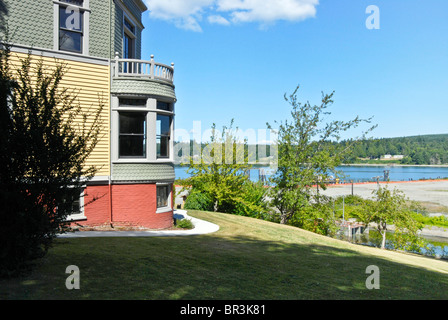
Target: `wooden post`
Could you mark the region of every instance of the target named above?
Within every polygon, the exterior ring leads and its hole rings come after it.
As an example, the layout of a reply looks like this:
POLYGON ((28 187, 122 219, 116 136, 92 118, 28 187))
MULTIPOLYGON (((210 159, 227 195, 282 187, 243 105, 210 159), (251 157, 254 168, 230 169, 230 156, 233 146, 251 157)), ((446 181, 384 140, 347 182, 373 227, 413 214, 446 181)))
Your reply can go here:
POLYGON ((154 71, 154 55, 151 55, 150 66, 150 73, 151 79, 154 79, 155 78, 154 71))

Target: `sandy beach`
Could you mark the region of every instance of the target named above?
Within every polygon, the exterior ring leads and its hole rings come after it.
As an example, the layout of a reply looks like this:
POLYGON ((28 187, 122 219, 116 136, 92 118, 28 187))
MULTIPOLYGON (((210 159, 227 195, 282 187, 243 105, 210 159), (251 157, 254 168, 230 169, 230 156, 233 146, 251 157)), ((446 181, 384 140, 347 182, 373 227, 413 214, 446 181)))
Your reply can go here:
MULTIPOLYGON (((380 181, 381 186, 387 185, 391 190, 395 188, 402 191, 410 200, 440 205, 441 206, 448 207, 448 180, 429 180, 425 181, 392 182, 385 183, 380 181)), ((353 183, 353 194, 366 198, 372 198, 372 191, 379 187, 377 183, 353 183)), ((328 186, 327 190, 320 190, 321 193, 330 196, 352 195, 352 184, 339 184, 337 185, 332 185, 328 186)))

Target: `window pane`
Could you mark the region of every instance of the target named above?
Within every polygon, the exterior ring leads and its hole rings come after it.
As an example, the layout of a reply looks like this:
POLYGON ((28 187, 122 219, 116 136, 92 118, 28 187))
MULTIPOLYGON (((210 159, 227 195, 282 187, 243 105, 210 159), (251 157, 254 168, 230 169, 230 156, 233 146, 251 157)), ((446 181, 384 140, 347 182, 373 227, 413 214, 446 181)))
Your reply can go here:
MULTIPOLYGON (((135 58, 134 51, 134 39, 129 36, 126 33, 124 36, 124 59, 131 59, 135 58)), ((123 71, 126 72, 128 71, 123 71)))
POLYGON ((162 207, 166 207, 168 206, 169 194, 169 186, 157 186, 157 206, 158 208, 162 207))
POLYGON ((146 153, 146 147, 145 136, 123 135, 119 139, 119 157, 145 157, 146 153))
POLYGON ((146 107, 146 104, 147 100, 145 99, 132 99, 120 98, 119 101, 120 106, 137 106, 146 107))
POLYGON ((160 115, 157 115, 156 134, 159 135, 170 135, 171 116, 160 115))
POLYGON ((146 117, 144 113, 121 112, 120 113, 119 124, 120 130, 120 134, 143 134, 147 131, 145 129, 146 127, 146 117))
POLYGON ((83 1, 85 0, 60 0, 58 1, 66 3, 79 6, 83 6, 83 1))
POLYGON ((126 112, 120 112, 119 117, 119 157, 146 157, 146 113, 126 112))
POLYGON ((124 22, 125 26, 133 33, 135 34, 135 28, 129 21, 125 19, 124 22))
POLYGON ((83 14, 84 13, 79 10, 75 10, 74 7, 67 6, 67 7, 63 6, 59 6, 59 27, 68 30, 81 32, 83 27, 83 14))
POLYGON ((64 30, 60 30, 59 37, 59 48, 60 50, 76 52, 82 53, 82 34, 80 33, 69 31, 64 30))
POLYGON ((156 140, 157 146, 157 157, 169 157, 169 137, 163 136, 157 136, 156 140))
POLYGON ((75 198, 72 204, 71 214, 79 214, 81 212, 80 203, 80 198, 77 198, 76 200, 75 198))
POLYGON ((158 101, 157 102, 157 109, 169 111, 171 111, 171 104, 166 102, 158 101))

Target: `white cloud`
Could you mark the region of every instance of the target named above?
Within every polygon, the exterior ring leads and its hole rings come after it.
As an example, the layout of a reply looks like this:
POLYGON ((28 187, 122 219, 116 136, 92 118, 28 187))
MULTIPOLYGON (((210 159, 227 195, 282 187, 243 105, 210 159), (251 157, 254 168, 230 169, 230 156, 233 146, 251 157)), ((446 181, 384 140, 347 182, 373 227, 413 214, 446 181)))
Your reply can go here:
POLYGON ((314 17, 316 13, 316 7, 318 4, 318 0, 218 0, 218 10, 221 11, 230 12, 233 22, 251 22, 272 23, 279 20, 296 21, 300 21, 310 17, 314 17))
POLYGON ((315 16, 316 12, 316 7, 319 3, 319 0, 168 0, 145 0, 148 7, 152 18, 166 20, 175 23, 178 27, 194 31, 203 31, 199 23, 206 17, 209 23, 227 25, 234 23, 257 22, 263 25, 274 23, 279 20, 294 21, 300 21, 315 16), (228 14, 228 18, 223 16, 228 14))
POLYGON ((211 15, 209 16, 208 17, 208 21, 213 24, 228 25, 230 25, 230 22, 225 18, 219 15, 211 15))
POLYGON ((175 23, 178 27, 194 31, 202 31, 198 21, 201 21, 204 9, 212 5, 215 0, 144 0, 149 10, 149 15, 153 18, 171 21, 175 23))

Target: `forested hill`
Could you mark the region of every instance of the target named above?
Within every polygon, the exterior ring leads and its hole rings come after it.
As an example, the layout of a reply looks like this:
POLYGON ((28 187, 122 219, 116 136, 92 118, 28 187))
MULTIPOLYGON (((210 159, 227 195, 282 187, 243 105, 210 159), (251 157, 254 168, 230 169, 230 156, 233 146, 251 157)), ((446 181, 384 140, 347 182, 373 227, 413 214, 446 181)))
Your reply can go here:
MULTIPOLYGON (((364 140, 354 147, 353 153, 343 162, 348 163, 377 163, 390 162, 402 164, 432 165, 443 164, 448 164, 448 134, 438 134, 436 135, 428 135, 378 139, 364 140), (384 155, 399 156, 390 158, 384 155)), ((343 145, 347 142, 341 142, 343 145)))

